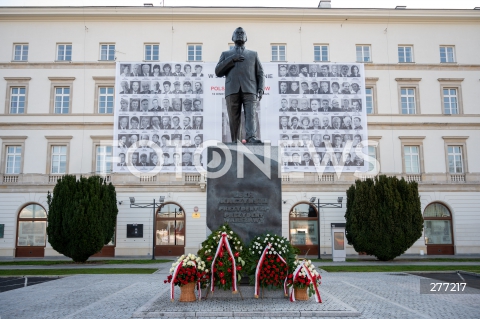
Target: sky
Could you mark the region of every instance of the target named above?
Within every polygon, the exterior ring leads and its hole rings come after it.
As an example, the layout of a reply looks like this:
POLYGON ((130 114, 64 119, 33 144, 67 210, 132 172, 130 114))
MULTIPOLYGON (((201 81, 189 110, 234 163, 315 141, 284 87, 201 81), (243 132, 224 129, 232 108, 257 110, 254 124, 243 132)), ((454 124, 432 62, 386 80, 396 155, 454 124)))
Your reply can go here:
MULTIPOLYGON (((313 8, 317 7, 320 0, 237 0, 233 1, 225 0, 0 0, 0 6, 143 6, 144 3, 151 3, 156 6, 227 6, 268 7, 308 7, 313 8)), ((472 9, 475 7, 480 7, 480 0, 331 0, 332 8, 394 8, 397 6, 406 6, 411 9, 418 8, 457 9, 472 9)))

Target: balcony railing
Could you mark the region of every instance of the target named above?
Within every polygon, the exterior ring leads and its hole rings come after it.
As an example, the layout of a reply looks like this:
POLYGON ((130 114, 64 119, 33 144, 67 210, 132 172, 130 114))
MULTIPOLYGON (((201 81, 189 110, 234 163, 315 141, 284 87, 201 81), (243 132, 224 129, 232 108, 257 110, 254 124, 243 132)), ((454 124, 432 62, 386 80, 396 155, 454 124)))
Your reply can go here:
POLYGON ((199 174, 185 174, 184 182, 185 181, 187 183, 197 183, 201 181, 201 175, 199 174))
POLYGON ((148 182, 156 182, 157 180, 157 176, 155 175, 143 175, 145 176, 140 176, 140 181, 141 183, 148 182))
POLYGON ((422 180, 422 175, 420 174, 408 174, 404 176, 405 180, 408 182, 414 181, 417 182, 421 182, 422 180))
POLYGON ((59 179, 60 179, 64 176, 62 175, 49 175, 49 177, 48 182, 51 183, 57 183, 59 179))
POLYGON ((18 175, 4 175, 3 178, 3 183, 18 183, 18 175))
POLYGON ((453 182, 465 182, 465 174, 451 174, 450 177, 450 181, 453 182))
POLYGON ((316 175, 319 177, 317 177, 319 182, 334 182, 334 178, 335 174, 323 174, 319 175, 316 175))

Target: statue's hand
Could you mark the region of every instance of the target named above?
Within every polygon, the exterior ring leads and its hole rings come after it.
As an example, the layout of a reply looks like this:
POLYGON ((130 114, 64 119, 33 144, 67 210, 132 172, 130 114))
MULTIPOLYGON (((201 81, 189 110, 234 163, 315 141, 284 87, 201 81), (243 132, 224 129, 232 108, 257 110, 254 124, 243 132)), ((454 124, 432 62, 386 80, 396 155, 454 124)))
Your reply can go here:
POLYGON ((243 62, 245 58, 243 55, 237 54, 233 57, 233 61, 236 62, 243 62))
POLYGON ((257 98, 259 102, 261 100, 264 93, 263 89, 259 89, 257 93, 257 98))

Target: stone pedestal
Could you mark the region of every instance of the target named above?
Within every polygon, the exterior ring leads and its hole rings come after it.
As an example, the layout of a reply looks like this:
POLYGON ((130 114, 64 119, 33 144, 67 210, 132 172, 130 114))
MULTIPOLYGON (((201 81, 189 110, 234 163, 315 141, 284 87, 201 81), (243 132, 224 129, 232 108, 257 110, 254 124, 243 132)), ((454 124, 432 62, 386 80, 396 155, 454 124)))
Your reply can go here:
POLYGON ((235 230, 247 245, 256 236, 268 232, 280 235, 282 222, 281 213, 281 176, 278 171, 278 147, 272 147, 268 144, 246 145, 232 143, 225 146, 208 147, 207 188, 207 226, 210 231, 214 231, 226 222, 235 230))

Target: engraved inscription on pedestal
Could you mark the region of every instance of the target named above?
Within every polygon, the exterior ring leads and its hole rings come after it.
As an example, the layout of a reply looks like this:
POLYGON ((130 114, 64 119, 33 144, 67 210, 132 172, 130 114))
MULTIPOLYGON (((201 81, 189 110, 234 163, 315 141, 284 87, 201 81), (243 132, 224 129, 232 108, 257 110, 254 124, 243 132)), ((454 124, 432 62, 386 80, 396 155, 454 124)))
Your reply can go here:
POLYGON ((278 175, 278 148, 269 146, 271 151, 266 151, 263 145, 252 145, 240 146, 248 148, 249 152, 253 153, 258 160, 252 160, 244 155, 245 149, 239 151, 244 160, 238 160, 237 145, 229 143, 228 148, 208 147, 208 153, 209 173, 207 183, 207 226, 211 231, 216 229, 226 222, 232 227, 247 244, 256 236, 268 232, 281 235, 281 179, 278 175), (213 178, 211 173, 224 169, 228 162, 224 152, 230 152, 232 161, 226 173, 221 177, 213 178), (243 178, 239 178, 242 174, 242 164, 243 166, 243 178))

